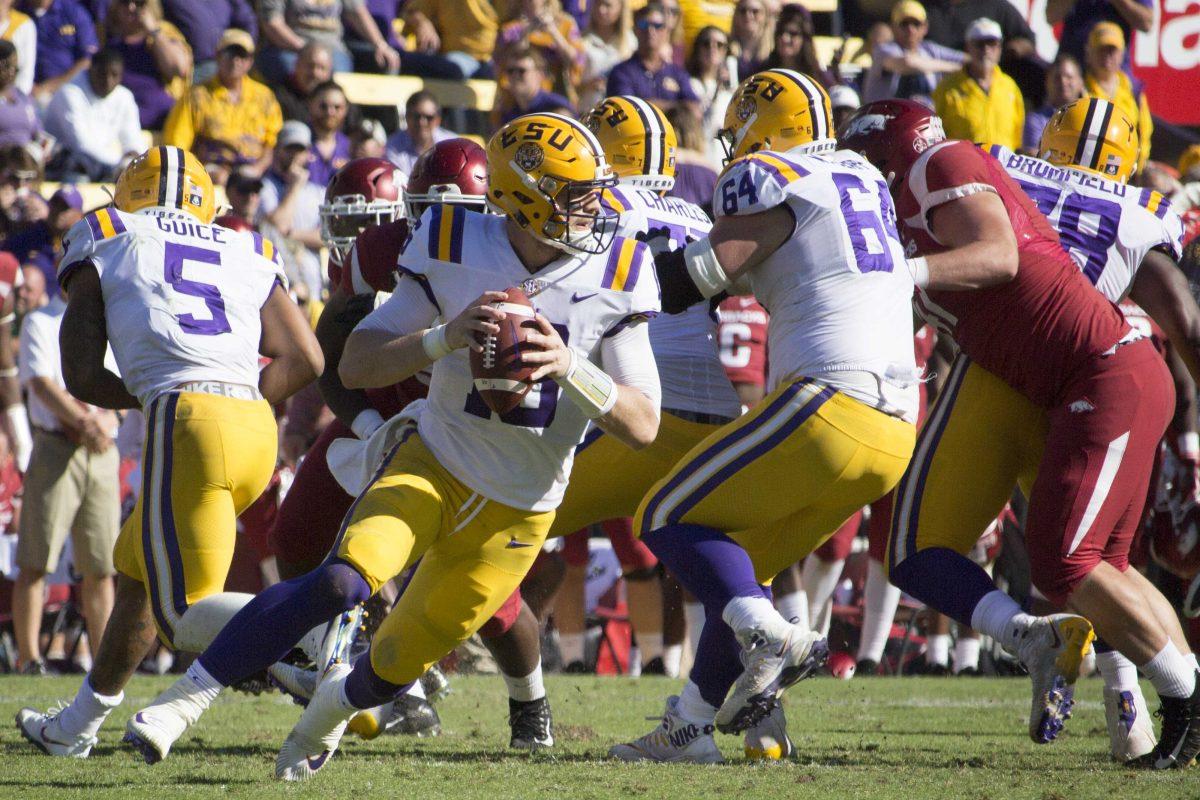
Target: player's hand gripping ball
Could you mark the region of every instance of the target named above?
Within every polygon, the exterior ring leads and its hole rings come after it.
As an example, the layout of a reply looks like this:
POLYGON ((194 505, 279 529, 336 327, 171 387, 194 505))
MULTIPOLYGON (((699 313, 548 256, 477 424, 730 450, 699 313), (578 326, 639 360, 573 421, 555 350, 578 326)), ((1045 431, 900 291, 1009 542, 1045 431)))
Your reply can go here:
POLYGON ((497 333, 479 333, 476 338, 482 346, 478 349, 471 347, 469 357, 474 385, 488 407, 496 413, 504 414, 518 407, 531 387, 530 375, 538 365, 523 363, 522 353, 534 348, 525 341, 529 332, 537 330, 534 320, 535 314, 531 301, 523 290, 509 287, 504 293, 507 299, 493 301, 492 306, 503 313, 503 319, 496 321, 497 333))

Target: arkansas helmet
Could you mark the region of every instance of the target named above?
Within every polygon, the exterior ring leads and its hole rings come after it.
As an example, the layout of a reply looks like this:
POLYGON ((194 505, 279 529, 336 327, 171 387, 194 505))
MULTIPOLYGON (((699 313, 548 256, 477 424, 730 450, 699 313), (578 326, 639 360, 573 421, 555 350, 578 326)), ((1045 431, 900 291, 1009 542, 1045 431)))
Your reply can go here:
POLYGON ((194 155, 182 148, 171 146, 156 146, 134 158, 119 175, 115 188, 113 202, 118 210, 132 213, 151 207, 171 208, 187 212, 204 224, 211 223, 215 214, 215 193, 211 179, 204 167, 194 155))
POLYGON ((335 173, 327 187, 324 203, 320 206, 321 232, 322 241, 339 261, 346 256, 359 233, 367 227, 391 222, 400 216, 402 204, 401 174, 391 162, 381 158, 359 158, 349 162, 335 173))
POLYGON ((439 142, 421 154, 415 163, 405 190, 405 212, 410 222, 416 222, 429 205, 439 203, 462 205, 477 211, 487 211, 487 154, 483 147, 466 138, 453 138, 439 142))
POLYGON ((838 133, 839 147, 860 153, 882 173, 895 194, 897 180, 902 180, 918 157, 931 146, 946 139, 941 119, 928 107, 915 101, 900 99, 889 99, 866 104, 844 123, 838 133))
POLYGON ((219 216, 214 219, 212 224, 217 225, 232 230, 240 232, 250 232, 254 231, 253 225, 243 217, 231 213, 219 216))
POLYGON ((1124 183, 1130 178, 1137 166, 1139 154, 1139 139, 1135 122, 1122 110, 1106 100, 1093 97, 1084 97, 1057 109, 1043 130, 1038 149, 1038 157, 1057 165, 1070 166, 1097 173, 1124 183))
POLYGON ((598 140, 582 123, 558 114, 540 113, 525 115, 512 120, 491 137, 487 149, 489 176, 488 201, 491 206, 538 240, 569 253, 601 253, 607 251, 615 235, 617 214, 602 209, 599 202, 600 191, 616 186, 616 179, 598 140))
POLYGON ((716 134, 726 153, 726 162, 760 150, 784 152, 803 145, 816 144, 819 149, 832 149, 834 130, 830 100, 824 88, 814 79, 802 73, 786 69, 770 69, 751 75, 738 86, 729 102, 722 127, 716 134))
POLYGON ((581 121, 595 135, 621 184, 663 192, 669 191, 675 184, 677 138, 675 130, 662 111, 650 102, 634 96, 613 96, 606 98, 581 117, 581 121))

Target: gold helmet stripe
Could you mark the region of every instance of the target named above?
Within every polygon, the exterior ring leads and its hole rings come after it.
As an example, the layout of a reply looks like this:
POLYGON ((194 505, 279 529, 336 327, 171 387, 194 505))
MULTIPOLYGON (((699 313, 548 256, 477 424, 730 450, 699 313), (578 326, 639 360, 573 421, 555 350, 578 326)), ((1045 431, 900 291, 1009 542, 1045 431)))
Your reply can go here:
POLYGON ((784 76, 797 85, 804 94, 808 102, 810 115, 813 125, 813 141, 830 138, 830 133, 823 100, 821 87, 807 76, 794 70, 784 69, 772 69, 771 73, 784 76))
POLYGON ((1075 157, 1075 164, 1094 170, 1100 169, 1098 164, 1113 113, 1113 105, 1106 100, 1095 98, 1091 98, 1080 136, 1075 157))
POLYGON ((666 147, 666 131, 658 109, 643 99, 633 96, 622 97, 633 106, 642 122, 643 129, 646 133, 644 145, 645 149, 643 157, 643 175, 661 175, 665 173, 666 147))

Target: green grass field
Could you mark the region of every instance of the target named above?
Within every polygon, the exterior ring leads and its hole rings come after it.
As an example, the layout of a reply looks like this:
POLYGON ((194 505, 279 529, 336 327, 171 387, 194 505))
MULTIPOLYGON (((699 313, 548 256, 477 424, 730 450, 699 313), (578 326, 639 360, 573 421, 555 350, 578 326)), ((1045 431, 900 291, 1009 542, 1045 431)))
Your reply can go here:
POLYGON ((756 765, 741 760, 741 739, 718 736, 731 763, 715 766, 623 765, 605 758, 610 744, 648 731, 664 697, 680 684, 663 679, 550 678, 548 687, 554 708, 558 743, 552 754, 532 756, 507 751, 506 699, 498 677, 455 678, 453 694, 439 705, 444 733, 435 739, 384 737, 368 743, 349 737, 330 764, 309 785, 284 785, 271 779, 275 753, 299 711, 279 694, 254 698, 226 693, 163 763, 149 768, 119 742, 124 719, 168 683, 167 679, 137 677, 127 693, 126 705, 111 718, 90 760, 51 760, 24 742, 11 720, 21 705, 45 706, 76 691, 78 678, 0 677, 0 798, 234 797, 261 800, 278 797, 373 797, 586 800, 593 798, 870 798, 966 798, 1064 800, 1095 798, 1200 798, 1200 769, 1164 775, 1133 772, 1109 763, 1099 681, 1081 683, 1081 703, 1062 740, 1044 748, 1032 744, 1025 735, 1028 683, 1025 679, 860 679, 845 683, 824 677, 795 686, 785 704, 800 757, 786 764, 756 765))

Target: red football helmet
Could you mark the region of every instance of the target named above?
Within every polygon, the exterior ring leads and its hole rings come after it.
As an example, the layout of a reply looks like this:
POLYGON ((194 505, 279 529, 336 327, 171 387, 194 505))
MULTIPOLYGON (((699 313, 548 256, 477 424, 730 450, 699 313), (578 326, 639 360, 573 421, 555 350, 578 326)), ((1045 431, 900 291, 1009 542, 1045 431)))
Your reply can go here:
POLYGON ((488 173, 486 152, 483 147, 466 138, 454 138, 439 142, 420 156, 415 163, 405 191, 405 212, 410 221, 415 223, 428 206, 435 203, 463 205, 482 212, 487 210, 486 199, 488 173))
POLYGON ((915 101, 900 99, 889 99, 866 104, 844 123, 838 132, 839 147, 860 153, 883 173, 890 188, 899 179, 903 178, 919 156, 932 145, 946 139, 941 119, 928 107, 915 101))
POLYGON ((370 226, 391 222, 400 216, 402 204, 402 189, 397 168, 391 162, 381 158, 361 158, 350 161, 334 174, 326 190, 325 201, 320 208, 322 241, 340 261, 345 257, 360 232, 370 226))
POLYGON ((213 224, 232 230, 240 232, 253 232, 254 228, 252 224, 244 218, 235 214, 226 214, 214 218, 213 224))

